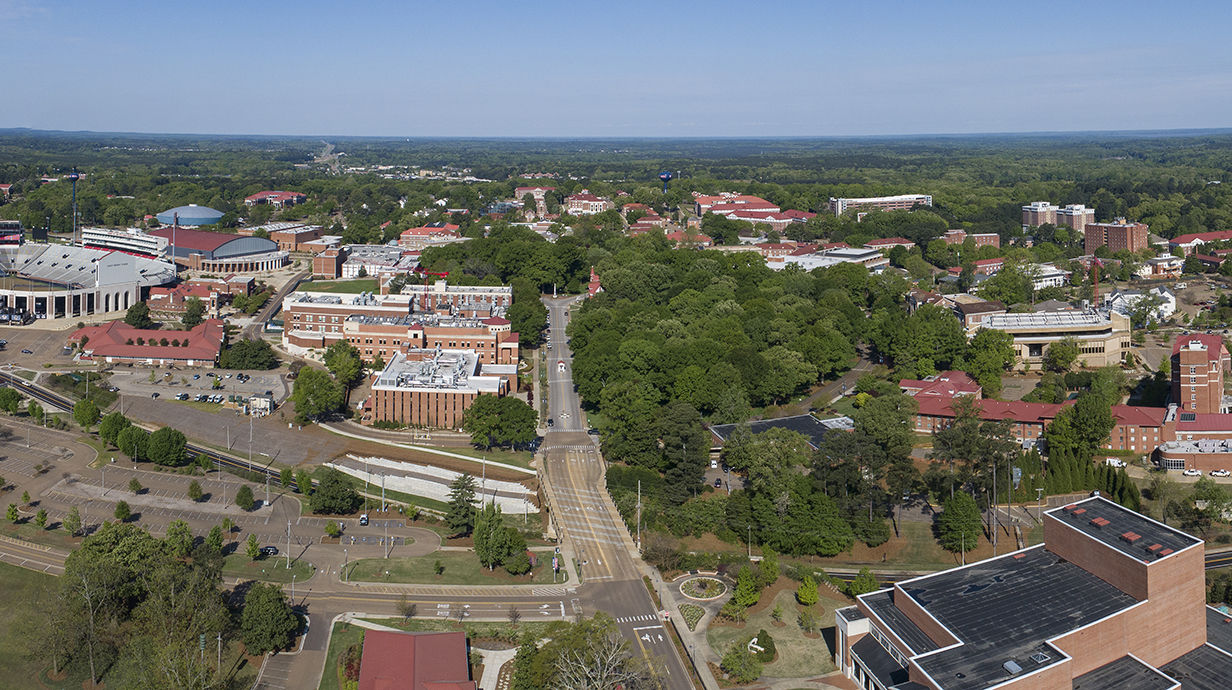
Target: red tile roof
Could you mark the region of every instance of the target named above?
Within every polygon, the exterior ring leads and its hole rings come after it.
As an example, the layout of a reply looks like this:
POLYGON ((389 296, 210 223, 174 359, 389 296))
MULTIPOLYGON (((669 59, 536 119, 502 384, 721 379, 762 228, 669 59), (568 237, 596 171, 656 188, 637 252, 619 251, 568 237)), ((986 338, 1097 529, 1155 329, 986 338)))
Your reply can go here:
POLYGON ((88 337, 83 356, 100 357, 116 357, 130 359, 158 359, 193 360, 205 362, 216 360, 220 352, 223 338, 223 320, 209 319, 190 331, 169 331, 136 329, 119 320, 102 325, 83 328, 74 332, 67 340, 71 343, 80 342, 83 337, 88 337), (166 338, 170 341, 178 339, 182 341, 187 337, 188 346, 136 345, 137 338, 147 341, 166 338), (131 338, 133 345, 127 344, 131 338))
POLYGON ((1199 239, 1205 242, 1222 241, 1232 239, 1232 231, 1212 231, 1214 232, 1195 233, 1187 234, 1176 237, 1169 240, 1170 244, 1177 245, 1189 244, 1195 240, 1199 239))
POLYGON ((464 632, 422 633, 410 633, 370 630, 365 632, 358 690, 476 690, 476 683, 469 680, 466 639, 464 632))
POLYGON ((1142 407, 1122 405, 1116 405, 1111 408, 1112 415, 1118 424, 1144 427, 1162 427, 1167 412, 1166 408, 1154 407, 1142 407))
POLYGON ((965 372, 957 371, 948 371, 937 375, 932 381, 904 379, 900 381, 900 387, 907 391, 908 395, 921 396, 935 396, 947 398, 952 398, 958 395, 979 395, 983 389, 965 372))
POLYGON ((915 244, 906 238, 896 237, 875 239, 865 243, 865 247, 873 247, 899 245, 915 244))
POLYGON ((818 214, 809 212, 792 209, 787 209, 782 211, 782 214, 798 220, 807 220, 816 216, 818 214))
MULTIPOLYGON (((1045 424, 1051 422, 1062 408, 1073 404, 1073 400, 1058 404, 1033 403, 1018 401, 998 401, 985 399, 978 402, 982 419, 993 421, 1008 421, 1045 424)), ((935 397, 929 397, 921 399, 917 398, 920 415, 940 417, 955 417, 951 405, 953 398, 935 397)))
POLYGON ((1226 352, 1222 337, 1218 335, 1209 335, 1196 333, 1188 336, 1178 336, 1175 341, 1173 346, 1172 355, 1178 355, 1182 348, 1192 342, 1200 342, 1206 346, 1209 361, 1218 361, 1222 354, 1226 352))

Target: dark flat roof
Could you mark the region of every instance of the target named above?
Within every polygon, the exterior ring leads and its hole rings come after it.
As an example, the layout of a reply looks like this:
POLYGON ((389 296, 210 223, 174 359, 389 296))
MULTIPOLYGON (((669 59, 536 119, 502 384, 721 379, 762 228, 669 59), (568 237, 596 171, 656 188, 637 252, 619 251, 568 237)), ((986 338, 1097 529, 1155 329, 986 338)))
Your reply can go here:
POLYGON ((866 635, 850 647, 852 653, 859 657, 870 672, 879 679, 886 688, 909 681, 909 673, 870 635, 866 635))
POLYGON ((1207 606, 1206 611, 1207 643, 1212 645, 1232 654, 1232 613, 1225 613, 1217 609, 1207 606))
POLYGON ((1170 690, 1179 686, 1176 681, 1153 668, 1129 656, 1125 656, 1073 679, 1072 690, 1170 690))
MULTIPOLYGON (((747 423, 752 433, 760 433, 773 428, 782 428, 799 433, 807 437, 811 446, 815 449, 819 447, 823 436, 828 430, 821 422, 810 414, 801 415, 765 420, 754 420, 747 423)), ((711 432, 721 442, 725 442, 740 424, 727 424, 725 425, 714 425, 710 427, 711 432)))
POLYGON ((962 645, 918 659, 921 668, 947 690, 977 690, 1011 679, 1003 664, 1014 660, 1026 673, 1059 662, 1061 654, 1047 645, 1044 641, 1104 618, 1136 604, 1136 600, 1115 587, 1039 546, 976 564, 901 583, 900 587, 960 640, 962 645), (1039 652, 1050 658, 1040 663, 1029 658, 1039 652))
POLYGON ((855 605, 840 609, 836 612, 843 617, 846 621, 853 622, 866 618, 865 614, 859 610, 855 605))
POLYGON ((1232 657, 1208 644, 1197 648, 1160 668, 1164 673, 1181 682, 1182 690, 1227 690, 1232 674, 1232 657))
POLYGON ((895 589, 886 589, 875 593, 864 595, 861 599, 902 641, 911 648, 907 650, 900 650, 911 656, 926 653, 936 650, 940 647, 899 609, 894 604, 895 589))
POLYGON ((1199 539, 1164 525, 1101 497, 1093 497, 1061 508, 1048 511, 1050 515, 1091 537, 1125 554, 1146 562, 1152 562, 1160 558, 1159 553, 1168 552, 1163 557, 1200 543, 1199 539), (1127 532, 1138 536, 1132 543, 1122 538, 1127 532), (1108 521, 1102 527, 1095 525, 1093 521, 1108 521), (1154 555, 1146 549, 1158 545, 1154 555))

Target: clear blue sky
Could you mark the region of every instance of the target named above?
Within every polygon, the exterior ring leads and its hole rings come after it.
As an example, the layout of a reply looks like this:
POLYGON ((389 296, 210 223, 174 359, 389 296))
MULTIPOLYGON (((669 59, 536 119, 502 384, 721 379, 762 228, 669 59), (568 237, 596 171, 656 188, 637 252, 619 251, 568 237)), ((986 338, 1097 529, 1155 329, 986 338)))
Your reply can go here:
POLYGON ((1232 2, 945 2, 874 0, 775 2, 573 2, 233 0, 0 0, 0 38, 4 47, 0 127, 75 130, 244 134, 422 136, 804 136, 1196 128, 1232 127, 1232 51, 1226 49, 1232 2))

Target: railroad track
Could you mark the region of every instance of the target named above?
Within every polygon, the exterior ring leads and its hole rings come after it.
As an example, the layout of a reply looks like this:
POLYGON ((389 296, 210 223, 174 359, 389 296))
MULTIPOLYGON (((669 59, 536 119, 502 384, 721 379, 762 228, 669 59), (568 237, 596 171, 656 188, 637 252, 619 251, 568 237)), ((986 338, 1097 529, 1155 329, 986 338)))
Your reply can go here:
MULTIPOLYGON (((268 476, 271 483, 281 486, 281 476, 280 472, 258 464, 248 462, 247 460, 231 456, 211 448, 194 443, 188 442, 185 450, 194 455, 203 454, 210 458, 220 469, 227 468, 256 473, 268 476)), ((74 403, 67 398, 33 385, 7 372, 0 372, 0 385, 9 386, 44 405, 68 412, 72 412, 74 403)))

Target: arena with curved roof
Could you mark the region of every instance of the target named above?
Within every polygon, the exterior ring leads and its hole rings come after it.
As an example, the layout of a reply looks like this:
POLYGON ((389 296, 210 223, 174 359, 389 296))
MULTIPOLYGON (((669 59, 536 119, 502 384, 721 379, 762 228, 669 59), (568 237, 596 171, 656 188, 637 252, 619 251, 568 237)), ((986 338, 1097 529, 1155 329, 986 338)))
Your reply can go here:
POLYGON ((162 224, 167 225, 194 226, 216 224, 221 220, 224 214, 220 211, 209 207, 190 204, 166 210, 156 215, 157 220, 162 224))
POLYGON ((177 262, 191 269, 213 272, 237 273, 270 271, 281 267, 287 263, 288 252, 279 250, 276 242, 258 237, 207 231, 178 227, 169 227, 150 231, 150 235, 168 239, 169 251, 177 262))

